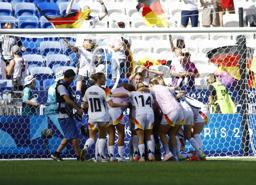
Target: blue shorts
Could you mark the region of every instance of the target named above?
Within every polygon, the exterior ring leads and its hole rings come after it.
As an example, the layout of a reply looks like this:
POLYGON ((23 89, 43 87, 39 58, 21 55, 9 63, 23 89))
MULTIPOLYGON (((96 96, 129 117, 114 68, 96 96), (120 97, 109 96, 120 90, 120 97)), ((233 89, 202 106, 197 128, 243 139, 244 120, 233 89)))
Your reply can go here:
POLYGON ((189 11, 187 10, 182 10, 181 13, 181 25, 185 27, 187 27, 189 21, 189 17, 191 19, 191 23, 192 27, 197 27, 198 25, 198 19, 199 15, 198 17, 199 13, 198 10, 189 11))
POLYGON ((71 118, 59 118, 58 120, 62 129, 62 130, 64 134, 64 138, 68 139, 68 140, 72 139, 77 138, 79 137, 79 133, 77 128, 76 126, 76 122, 73 118, 69 117, 71 118))

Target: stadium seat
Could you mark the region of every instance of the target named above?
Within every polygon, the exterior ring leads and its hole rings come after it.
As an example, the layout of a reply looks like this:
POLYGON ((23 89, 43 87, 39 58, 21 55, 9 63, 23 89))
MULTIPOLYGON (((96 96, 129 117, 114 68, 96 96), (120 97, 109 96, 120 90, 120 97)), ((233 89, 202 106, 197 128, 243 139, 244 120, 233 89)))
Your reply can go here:
POLYGON ((27 55, 23 55, 22 58, 24 59, 25 63, 26 64, 30 67, 32 66, 36 66, 40 67, 41 65, 41 67, 45 66, 44 60, 42 56, 38 54, 25 54, 27 55))
POLYGON ((39 21, 37 17, 35 16, 21 16, 19 17, 18 18, 18 28, 39 28, 39 21))
POLYGON ((65 71, 69 69, 72 69, 76 74, 77 70, 75 67, 69 66, 56 66, 52 68, 52 69, 54 73, 55 74, 60 71, 65 71))
POLYGON ((37 80, 36 78, 35 82, 36 86, 35 84, 36 88, 35 86, 36 90, 40 90, 41 89, 40 80, 37 80))
POLYGON ((39 47, 40 53, 44 55, 45 57, 48 53, 52 53, 54 54, 62 52, 63 49, 60 43, 61 42, 55 41, 45 41, 41 42, 39 47))
POLYGON ((15 17, 11 16, 0 16, 0 20, 1 28, 3 28, 4 24, 8 22, 8 23, 12 23, 13 24, 13 28, 16 28, 17 26, 17 19, 15 17))
POLYGON ((34 75, 42 74, 45 75, 53 75, 53 72, 51 68, 47 67, 32 67, 28 68, 28 70, 29 74, 34 75))
POLYGON ((228 14, 228 13, 223 16, 223 21, 224 27, 238 27, 239 25, 239 18, 238 14, 228 14))
MULTIPOLYGON (((60 14, 61 15, 65 15, 66 14, 66 10, 69 3, 70 2, 61 2, 59 3, 58 3, 60 14)), ((75 12, 79 10, 79 8, 80 8, 78 4, 73 4, 72 9, 71 7, 71 12, 75 12)))
POLYGON ((11 16, 12 14, 12 4, 7 2, 0 2, 0 16, 11 16))
POLYGON ((40 27, 43 28, 53 28, 53 27, 52 23, 47 20, 44 16, 41 16, 40 19, 40 27))
POLYGON ((26 16, 35 15, 37 14, 37 10, 36 7, 34 3, 23 2, 15 4, 14 8, 15 16, 26 16))
POLYGON ((59 9, 57 4, 55 3, 45 2, 41 2, 43 3, 38 3, 37 5, 40 13, 42 14, 40 15, 45 15, 50 17, 53 16, 53 17, 56 16, 60 15, 59 13, 59 9))
POLYGON ((48 90, 49 88, 54 82, 55 81, 54 78, 51 78, 43 80, 43 90, 48 90))
POLYGON ((52 68, 57 65, 58 66, 65 66, 69 65, 70 61, 69 57, 63 54, 48 54, 46 57, 46 66, 52 68))

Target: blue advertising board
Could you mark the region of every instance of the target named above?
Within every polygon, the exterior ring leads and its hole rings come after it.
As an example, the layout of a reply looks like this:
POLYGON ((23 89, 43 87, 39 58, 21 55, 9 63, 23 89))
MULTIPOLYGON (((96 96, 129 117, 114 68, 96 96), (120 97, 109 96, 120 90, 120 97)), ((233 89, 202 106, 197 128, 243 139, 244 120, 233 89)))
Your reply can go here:
MULTIPOLYGON (((0 116, 0 158, 26 158, 31 157, 36 158, 49 157, 51 152, 55 151, 62 138, 62 132, 56 114, 51 116, 32 116, 28 117, 24 116, 0 116), (50 129, 54 132, 51 138, 45 138, 43 134, 42 134, 45 129, 50 129)), ((208 156, 238 156, 242 155, 242 143, 241 116, 240 114, 213 114, 209 116, 209 122, 205 127, 201 135, 203 143, 203 149, 208 156)), ((126 127, 125 147, 125 151, 127 158, 129 155, 129 149, 130 131, 128 127, 126 127)), ((250 146, 255 146, 256 141, 255 139, 256 127, 251 124, 250 130, 252 141, 250 146)), ((73 150, 70 150, 72 145, 68 145, 68 148, 63 151, 63 155, 67 157, 74 157, 73 150)), ((86 137, 80 134, 80 142, 82 146, 86 139, 86 137)), ((250 115, 250 120, 255 120, 256 116, 254 115, 250 115)), ((80 121, 77 124, 78 129, 83 125, 80 121)), ((89 151, 93 156, 93 148, 89 151)), ((251 147, 250 153, 252 156, 253 152, 251 147)), ((127 124, 128 126, 128 119, 127 124)))

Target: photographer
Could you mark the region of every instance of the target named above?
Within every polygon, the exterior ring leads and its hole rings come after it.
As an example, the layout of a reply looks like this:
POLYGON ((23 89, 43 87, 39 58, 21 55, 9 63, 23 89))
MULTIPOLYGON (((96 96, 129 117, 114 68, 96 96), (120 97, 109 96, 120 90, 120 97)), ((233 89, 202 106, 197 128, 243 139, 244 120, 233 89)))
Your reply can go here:
POLYGON ((76 75, 74 71, 71 69, 64 71, 64 76, 63 80, 59 80, 57 83, 56 88, 56 95, 57 101, 59 105, 58 111, 59 113, 58 118, 59 122, 64 134, 64 137, 61 142, 55 153, 51 155, 51 158, 57 161, 61 161, 62 159, 60 156, 61 151, 62 151, 69 141, 71 141, 77 157, 77 160, 80 160, 79 154, 80 154, 79 142, 78 137, 78 131, 76 125, 75 115, 73 113, 73 109, 75 109, 76 110, 78 115, 82 116, 83 112, 83 110, 75 103, 72 91, 70 87, 70 85, 73 81, 76 75))

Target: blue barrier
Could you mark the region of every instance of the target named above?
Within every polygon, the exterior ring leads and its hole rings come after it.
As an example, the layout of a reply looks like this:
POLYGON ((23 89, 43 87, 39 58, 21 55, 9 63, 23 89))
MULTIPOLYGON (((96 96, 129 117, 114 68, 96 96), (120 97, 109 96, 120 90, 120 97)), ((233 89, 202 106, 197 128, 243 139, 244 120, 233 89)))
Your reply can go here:
MULTIPOLYGON (((62 133, 56 114, 51 116, 32 116, 28 117, 24 116, 0 116, 0 158, 26 158, 31 157, 36 158, 49 157, 50 153, 55 151, 62 137, 62 133), (43 137, 42 133, 46 128, 53 130, 53 136, 50 138, 43 137)), ((238 114, 227 115, 217 114, 209 115, 209 122, 202 132, 201 136, 203 143, 203 148, 208 156, 238 156, 242 155, 241 139, 242 133, 240 125, 241 121, 241 116, 238 114)), ((125 152, 128 157, 129 155, 129 147, 130 131, 128 127, 128 117, 127 120, 126 134, 125 141, 125 152)), ((68 145, 66 150, 63 151, 63 155, 67 157, 73 157, 74 155, 73 150, 70 150, 72 145, 68 145)), ((252 126, 251 129, 252 144, 256 143, 255 135, 252 133, 256 133, 256 128, 252 126)), ((80 142, 82 146, 86 139, 84 136, 80 135, 80 142)), ((79 128, 83 125, 79 121, 76 126, 79 128)), ((250 115, 250 119, 255 120, 255 115, 250 115)), ((88 152, 93 153, 93 148, 88 152)), ((251 156, 253 153, 252 149, 250 149, 251 156)))

